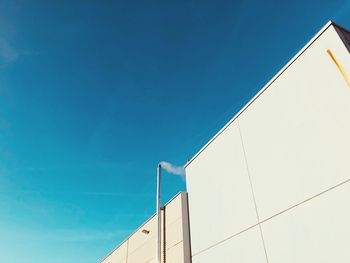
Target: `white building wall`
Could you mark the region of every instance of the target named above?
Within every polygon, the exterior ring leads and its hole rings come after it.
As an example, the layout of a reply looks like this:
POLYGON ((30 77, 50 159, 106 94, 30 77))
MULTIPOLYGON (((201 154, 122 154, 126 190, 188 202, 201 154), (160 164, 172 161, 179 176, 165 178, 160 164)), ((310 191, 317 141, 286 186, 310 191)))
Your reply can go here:
POLYGON ((350 244, 350 211, 349 207, 350 202, 350 88, 346 74, 350 73, 350 57, 346 41, 347 33, 340 29, 329 22, 265 88, 189 162, 186 168, 189 197, 192 250, 192 258, 194 263, 219 262, 247 262, 251 263, 268 262, 272 263, 289 262, 350 262, 350 253, 345 244, 350 244))

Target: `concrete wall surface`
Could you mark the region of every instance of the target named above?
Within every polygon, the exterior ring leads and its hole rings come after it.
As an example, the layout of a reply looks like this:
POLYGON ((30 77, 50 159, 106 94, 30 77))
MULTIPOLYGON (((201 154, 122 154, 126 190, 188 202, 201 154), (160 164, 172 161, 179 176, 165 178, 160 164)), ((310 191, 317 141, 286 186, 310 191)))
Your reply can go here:
MULTIPOLYGON (((167 263, 190 263, 190 249, 188 223, 188 210, 187 193, 180 193, 170 201, 162 212, 162 231, 164 228, 164 217, 165 219, 165 245, 166 249, 165 258, 167 263)), ((138 229, 126 240, 107 256, 101 263, 148 263, 155 262, 156 244, 156 239, 155 241, 157 225, 156 218, 154 215, 138 229), (149 231, 149 234, 142 233, 143 229, 149 231)), ((164 262, 164 249, 163 248, 162 250, 162 262, 164 262)), ((164 248, 164 239, 162 237, 162 247, 164 248)), ((164 232, 161 233, 164 238, 164 232)))
POLYGON ((350 262, 350 223, 350 82, 348 74, 350 74, 349 33, 330 21, 210 142, 193 158, 187 163, 186 168, 189 201, 192 251, 192 262, 197 263, 230 262, 261 263, 309 263, 350 262))

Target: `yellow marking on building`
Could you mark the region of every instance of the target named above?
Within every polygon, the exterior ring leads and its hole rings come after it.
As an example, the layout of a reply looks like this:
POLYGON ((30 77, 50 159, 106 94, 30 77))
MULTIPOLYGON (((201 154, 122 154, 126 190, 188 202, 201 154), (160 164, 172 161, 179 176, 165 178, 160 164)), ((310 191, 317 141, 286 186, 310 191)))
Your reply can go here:
POLYGON ((350 89, 350 79, 347 74, 343 67, 342 66, 339 62, 335 57, 332 52, 328 49, 327 48, 327 52, 328 54, 336 65, 338 69, 342 75, 347 84, 349 89, 350 89))

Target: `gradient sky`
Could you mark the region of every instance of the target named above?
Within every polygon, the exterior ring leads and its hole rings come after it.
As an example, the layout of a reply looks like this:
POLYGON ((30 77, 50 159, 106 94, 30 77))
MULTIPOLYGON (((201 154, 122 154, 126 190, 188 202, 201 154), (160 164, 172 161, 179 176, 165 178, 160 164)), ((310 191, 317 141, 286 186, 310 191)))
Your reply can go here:
MULTIPOLYGON (((41 1, 0 1, 0 262, 15 263, 97 263, 155 211, 155 175, 157 162, 164 160, 183 165, 312 37, 330 19, 350 29, 350 2, 345 0, 327 1, 208 1, 204 0, 150 1, 41 1)), ((181 177, 167 175, 164 184, 164 202, 186 187, 181 177)))

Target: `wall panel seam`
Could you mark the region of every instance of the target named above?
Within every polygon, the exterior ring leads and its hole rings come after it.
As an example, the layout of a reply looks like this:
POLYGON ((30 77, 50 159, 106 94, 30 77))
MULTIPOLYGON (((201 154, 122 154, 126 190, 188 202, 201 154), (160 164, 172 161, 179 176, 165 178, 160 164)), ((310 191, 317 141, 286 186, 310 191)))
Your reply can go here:
POLYGON ((289 211, 314 199, 325 194, 342 186, 348 183, 350 183, 350 178, 342 182, 321 192, 308 198, 303 201, 296 204, 273 215, 265 219, 258 223, 262 224, 276 217, 289 211))
POLYGON ((242 148, 244 157, 245 165, 246 165, 247 173, 250 185, 252 195, 255 209, 258 223, 260 234, 263 245, 264 250, 267 263, 269 262, 264 238, 260 222, 260 220, 257 205, 255 195, 251 178, 249 166, 246 153, 246 150, 245 150, 243 138, 240 125, 239 118, 237 118, 237 126, 239 131, 242 148))
POLYGON ((243 233, 253 228, 258 226, 260 224, 256 223, 258 224, 255 224, 230 236, 207 247, 193 254, 192 257, 194 257, 206 251, 211 249, 212 248, 225 242, 243 233))

